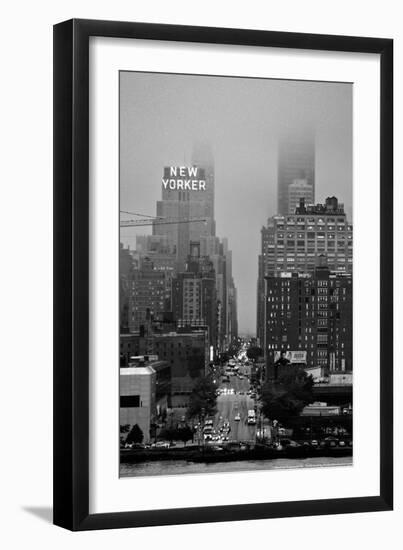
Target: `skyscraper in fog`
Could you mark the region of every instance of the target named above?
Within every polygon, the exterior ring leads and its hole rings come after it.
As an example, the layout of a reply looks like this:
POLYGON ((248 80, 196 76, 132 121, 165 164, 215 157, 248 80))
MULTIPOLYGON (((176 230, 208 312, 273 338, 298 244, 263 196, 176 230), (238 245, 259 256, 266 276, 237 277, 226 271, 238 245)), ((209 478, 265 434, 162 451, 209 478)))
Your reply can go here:
POLYGON ((214 163, 211 151, 206 145, 195 145, 191 166, 183 167, 175 167, 169 166, 164 168, 161 188, 162 192, 161 200, 157 202, 157 217, 183 220, 192 219, 199 219, 204 221, 195 221, 160 225, 157 220, 153 225, 153 235, 165 235, 176 253, 178 271, 184 271, 190 243, 203 237, 215 236, 214 202, 214 163))
POLYGON ((309 200, 312 196, 312 203, 315 199, 315 144, 314 135, 312 130, 307 130, 304 132, 297 132, 282 138, 279 144, 278 157, 278 206, 277 213, 285 215, 290 213, 289 196, 289 188, 297 180, 305 180, 309 194, 309 200))
POLYGON ((314 203, 314 197, 313 186, 307 183, 306 179, 299 179, 290 184, 288 188, 288 214, 294 214, 296 210, 300 203, 300 200, 303 199, 305 204, 309 205, 314 203))

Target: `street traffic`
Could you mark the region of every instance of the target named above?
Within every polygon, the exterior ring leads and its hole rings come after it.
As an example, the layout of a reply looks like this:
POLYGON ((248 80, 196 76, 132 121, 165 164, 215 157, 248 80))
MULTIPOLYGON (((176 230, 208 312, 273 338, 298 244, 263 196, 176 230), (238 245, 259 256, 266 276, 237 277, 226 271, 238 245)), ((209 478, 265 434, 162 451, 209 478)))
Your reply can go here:
POLYGON ((232 442, 244 443, 255 443, 257 423, 256 418, 256 394, 250 387, 250 366, 243 363, 232 361, 232 365, 227 364, 221 368, 219 383, 217 391, 217 411, 214 417, 205 419, 204 424, 201 428, 205 442, 211 444, 220 444, 232 442))

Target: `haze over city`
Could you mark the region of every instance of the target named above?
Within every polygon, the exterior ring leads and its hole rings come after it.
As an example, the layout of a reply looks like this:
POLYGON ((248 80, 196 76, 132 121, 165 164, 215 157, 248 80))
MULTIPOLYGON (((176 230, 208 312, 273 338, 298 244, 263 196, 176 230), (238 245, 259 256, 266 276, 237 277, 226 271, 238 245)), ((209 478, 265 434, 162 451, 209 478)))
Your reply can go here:
MULTIPOLYGON (((121 91, 120 188, 121 202, 125 210, 156 216, 156 201, 161 198, 161 183, 164 166, 190 165, 193 146, 200 141, 209 144, 214 160, 216 235, 229 239, 229 247, 233 252, 233 274, 238 293, 238 317, 240 333, 256 333, 256 287, 261 226, 277 211, 277 180, 278 144, 281 136, 315 130, 315 202, 323 202, 327 196, 335 195, 345 206, 348 219, 352 217, 352 88, 351 84, 215 77, 121 72, 121 91)), ((151 234, 151 227, 121 229, 121 241, 134 249, 136 235, 151 234)))

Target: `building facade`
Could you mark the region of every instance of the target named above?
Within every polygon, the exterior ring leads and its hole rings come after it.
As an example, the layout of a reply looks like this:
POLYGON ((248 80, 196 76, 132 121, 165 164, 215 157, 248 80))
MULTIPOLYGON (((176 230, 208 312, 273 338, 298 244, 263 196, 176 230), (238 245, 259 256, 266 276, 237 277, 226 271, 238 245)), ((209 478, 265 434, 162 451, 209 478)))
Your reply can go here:
POLYGON ((191 245, 191 253, 188 257, 186 265, 186 271, 179 273, 174 279, 172 283, 172 293, 173 315, 178 326, 208 326, 209 344, 215 348, 217 344, 217 320, 218 316, 217 297, 216 274, 212 262, 208 256, 200 256, 200 242, 193 242, 191 245))
POLYGON ((154 335, 153 339, 155 355, 158 355, 159 359, 165 361, 170 365, 171 371, 171 406, 174 408, 186 408, 189 404, 189 397, 197 380, 206 375, 208 369, 209 359, 209 349, 208 332, 205 327, 185 327, 177 332, 164 334, 154 335))
POLYGON ((130 252, 129 248, 125 248, 121 242, 120 246, 119 263, 120 278, 119 276, 119 298, 120 320, 120 334, 128 333, 130 329, 129 321, 131 305, 131 289, 134 265, 133 258, 130 252))
POLYGON ((265 274, 288 271, 313 272, 320 256, 325 256, 330 269, 338 272, 351 273, 353 264, 353 226, 347 221, 343 205, 338 203, 337 198, 329 197, 324 205, 305 206, 303 200, 294 214, 284 216, 278 215, 269 219, 266 227, 262 228, 262 247, 263 263, 265 274))
POLYGON ((156 212, 157 218, 184 220, 180 223, 159 223, 158 219, 153 223, 153 236, 164 236, 176 254, 176 259, 179 271, 184 269, 191 241, 206 237, 215 236, 214 203, 214 175, 213 168, 208 169, 200 166, 186 167, 165 167, 162 180, 162 199, 157 202, 156 212), (188 182, 200 182, 193 187, 188 182), (198 221, 184 222, 189 219, 198 221))
POLYGON ((265 292, 264 277, 279 274, 283 272, 312 273, 320 262, 320 258, 324 258, 329 269, 338 273, 352 273, 353 267, 353 226, 347 220, 343 205, 339 203, 336 197, 328 197, 324 204, 306 205, 304 199, 301 199, 295 213, 286 216, 278 215, 271 217, 261 231, 261 253, 258 260, 257 303, 257 334, 260 344, 264 346, 265 330, 265 292))
POLYGON ((171 274, 163 270, 155 269, 153 262, 148 257, 140 258, 140 264, 137 269, 133 269, 132 274, 130 297, 129 326, 130 332, 143 330, 152 323, 153 318, 170 309, 171 291, 171 274))
POLYGON ((155 420, 156 414, 156 374, 154 370, 151 366, 146 366, 142 367, 129 367, 120 369, 120 425, 129 425, 131 429, 137 423, 144 435, 143 443, 150 443, 151 439, 150 429, 155 420))
POLYGON ((333 372, 352 371, 352 274, 331 272, 326 264, 317 267, 313 273, 283 273, 266 277, 266 309, 265 342, 268 370, 273 367, 280 351, 297 350, 306 352, 306 363, 307 369, 321 368, 325 376, 333 372))

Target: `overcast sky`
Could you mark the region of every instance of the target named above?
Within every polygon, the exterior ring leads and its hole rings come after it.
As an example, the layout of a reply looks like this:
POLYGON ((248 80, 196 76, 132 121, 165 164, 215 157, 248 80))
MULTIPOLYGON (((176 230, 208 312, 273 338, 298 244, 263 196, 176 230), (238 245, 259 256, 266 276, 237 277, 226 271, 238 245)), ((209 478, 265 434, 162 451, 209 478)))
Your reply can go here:
MULTIPOLYGON (((345 204, 348 216, 351 221, 352 197, 352 84, 222 77, 121 72, 120 179, 121 209, 149 215, 156 215, 156 201, 161 199, 161 181, 164 165, 190 165, 193 144, 198 141, 208 142, 213 152, 215 165, 215 212, 217 237, 228 237, 233 254, 233 274, 238 293, 238 310, 239 332, 256 333, 256 301, 257 259, 260 248, 260 231, 268 217, 277 213, 277 150, 279 137, 285 132, 300 132, 310 126, 314 128, 316 137, 316 161, 315 170, 316 202, 323 202, 327 196, 334 195, 345 204)), ((151 234, 151 227, 121 229, 121 240, 134 249, 136 234, 151 234)))

